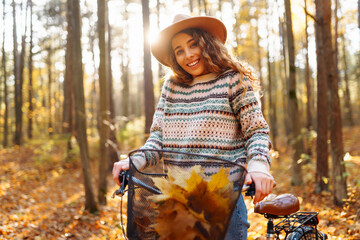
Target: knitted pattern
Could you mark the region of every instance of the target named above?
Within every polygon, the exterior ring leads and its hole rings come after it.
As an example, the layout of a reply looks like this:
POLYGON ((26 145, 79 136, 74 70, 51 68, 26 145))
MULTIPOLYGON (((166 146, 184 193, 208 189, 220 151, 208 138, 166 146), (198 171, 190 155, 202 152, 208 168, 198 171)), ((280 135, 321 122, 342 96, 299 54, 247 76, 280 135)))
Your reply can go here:
MULTIPOLYGON (((261 161, 270 165, 270 159, 268 153, 270 147, 269 128, 264 118, 249 80, 245 77, 240 84, 240 73, 230 70, 219 75, 214 79, 210 79, 189 85, 178 83, 170 79, 165 81, 160 100, 155 113, 149 139, 141 149, 160 149, 178 151, 216 156, 227 160, 243 164, 250 161, 261 161)), ((191 167, 190 161, 205 161, 194 157, 176 156, 172 154, 167 154, 166 161, 182 167, 191 167)), ((154 165, 158 158, 155 153, 149 153, 154 156, 147 159, 146 165, 154 165)))

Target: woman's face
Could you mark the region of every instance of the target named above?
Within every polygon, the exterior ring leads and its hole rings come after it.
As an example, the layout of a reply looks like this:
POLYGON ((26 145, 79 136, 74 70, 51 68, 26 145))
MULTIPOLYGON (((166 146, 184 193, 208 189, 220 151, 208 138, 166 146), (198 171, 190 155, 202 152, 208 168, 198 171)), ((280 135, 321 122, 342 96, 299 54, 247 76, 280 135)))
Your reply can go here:
POLYGON ((173 37, 172 42, 172 49, 175 55, 177 63, 188 73, 194 78, 208 73, 205 64, 203 57, 201 53, 201 50, 198 44, 191 35, 184 33, 179 33, 173 37))

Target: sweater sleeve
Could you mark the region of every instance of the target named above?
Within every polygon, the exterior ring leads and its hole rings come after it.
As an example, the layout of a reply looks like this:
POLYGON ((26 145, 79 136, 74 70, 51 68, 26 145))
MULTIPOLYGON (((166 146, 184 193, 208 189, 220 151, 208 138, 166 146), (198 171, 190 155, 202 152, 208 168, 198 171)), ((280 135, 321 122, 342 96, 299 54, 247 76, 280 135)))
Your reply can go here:
POLYGON ((229 101, 235 115, 239 123, 241 136, 243 138, 247 155, 248 172, 261 172, 269 174, 271 160, 269 155, 269 151, 271 147, 271 143, 269 133, 269 127, 261 111, 259 102, 251 85, 249 80, 245 77, 240 82, 240 74, 237 74, 230 79, 230 92, 229 101))
MULTIPOLYGON (((166 92, 165 87, 166 82, 165 82, 161 95, 160 99, 153 117, 153 121, 150 129, 150 133, 149 137, 144 145, 139 149, 143 150, 147 149, 156 150, 161 150, 163 147, 163 125, 164 109, 166 92)), ((154 151, 146 151, 144 152, 138 152, 133 155, 133 161, 135 165, 139 170, 149 166, 155 165, 161 157, 161 153, 154 151)))

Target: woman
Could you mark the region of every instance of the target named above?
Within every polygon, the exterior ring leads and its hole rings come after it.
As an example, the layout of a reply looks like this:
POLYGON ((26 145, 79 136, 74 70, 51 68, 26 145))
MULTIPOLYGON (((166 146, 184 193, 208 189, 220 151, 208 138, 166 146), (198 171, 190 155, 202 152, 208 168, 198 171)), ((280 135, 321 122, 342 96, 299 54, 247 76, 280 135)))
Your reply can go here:
MULTIPOLYGON (((143 148, 175 150, 218 156, 239 163, 247 163, 248 168, 247 183, 255 182, 256 187, 254 203, 259 202, 272 191, 274 181, 269 171, 270 165, 269 149, 271 145, 269 135, 269 128, 262 114, 254 91, 259 88, 259 82, 251 70, 232 58, 224 45, 227 33, 224 24, 218 19, 211 17, 191 17, 184 15, 176 15, 173 24, 161 31, 157 41, 152 44, 151 49, 152 53, 162 64, 171 68, 173 75, 165 82, 157 109, 155 113, 150 136, 143 148)), ((246 208, 241 195, 227 232, 226 239, 246 239, 248 225, 246 208)), ((114 163, 113 174, 114 180, 119 184, 118 176, 120 171, 129 169, 129 159, 114 163)), ((153 164, 137 157, 135 165, 139 168, 153 164)))

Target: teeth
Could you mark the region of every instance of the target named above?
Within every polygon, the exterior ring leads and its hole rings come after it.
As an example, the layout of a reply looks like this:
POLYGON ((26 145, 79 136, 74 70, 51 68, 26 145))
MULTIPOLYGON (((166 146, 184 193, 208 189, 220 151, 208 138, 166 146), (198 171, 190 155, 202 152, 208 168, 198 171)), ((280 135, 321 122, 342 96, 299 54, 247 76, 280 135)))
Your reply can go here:
POLYGON ((191 63, 190 63, 187 65, 191 67, 195 65, 200 61, 198 59, 197 61, 195 61, 191 63))

